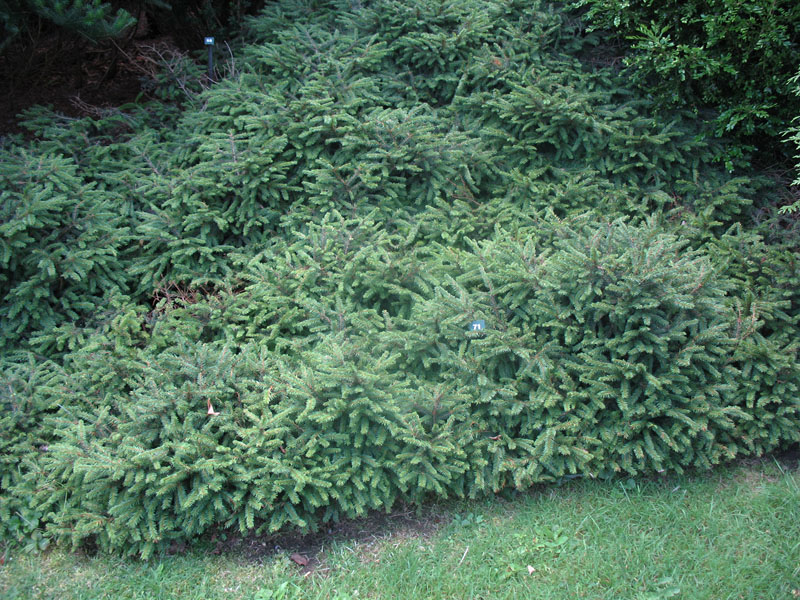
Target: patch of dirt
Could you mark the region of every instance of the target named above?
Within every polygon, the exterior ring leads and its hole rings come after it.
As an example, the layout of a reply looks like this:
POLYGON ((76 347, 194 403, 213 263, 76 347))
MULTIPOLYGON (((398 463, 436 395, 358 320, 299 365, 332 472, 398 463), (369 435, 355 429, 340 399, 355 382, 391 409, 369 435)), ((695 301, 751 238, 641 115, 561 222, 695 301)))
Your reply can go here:
POLYGON ((589 69, 610 69, 618 74, 624 67, 624 60, 628 46, 621 41, 608 39, 596 46, 587 47, 579 56, 579 60, 589 69))
POLYGON ((367 517, 326 524, 317 532, 305 534, 289 532, 262 536, 230 534, 223 540, 223 532, 213 533, 210 539, 212 554, 231 553, 247 561, 260 562, 266 558, 284 554, 295 562, 303 576, 314 574, 323 575, 330 569, 326 566, 325 555, 326 549, 334 543, 343 543, 353 548, 363 563, 379 562, 381 549, 388 543, 397 544, 410 539, 427 539, 450 521, 450 516, 433 506, 422 507, 402 506, 388 513, 372 512, 367 517))
POLYGON ((788 472, 796 472, 800 470, 800 445, 789 449, 760 457, 742 458, 733 463, 741 468, 733 480, 724 480, 720 482, 720 488, 724 489, 733 484, 743 485, 752 490, 760 487, 765 483, 776 483, 781 478, 773 467, 777 464, 781 470, 788 472))
POLYGON ((800 471, 800 444, 797 444, 792 447, 784 451, 775 454, 774 457, 786 470, 793 471, 800 471))
POLYGON ((735 479, 738 484, 742 484, 751 490, 760 487, 764 482, 769 483, 774 483, 779 480, 778 476, 772 473, 768 473, 763 470, 764 462, 756 459, 745 459, 740 463, 743 468, 735 479))
POLYGON ((20 124, 20 113, 35 105, 51 106, 55 111, 70 117, 100 116, 103 110, 135 101, 163 67, 164 60, 184 55, 170 36, 152 37, 145 31, 141 36, 118 42, 107 42, 95 46, 79 38, 66 38, 53 33, 24 46, 18 45, 7 49, 0 58, 0 133, 28 133, 20 124))

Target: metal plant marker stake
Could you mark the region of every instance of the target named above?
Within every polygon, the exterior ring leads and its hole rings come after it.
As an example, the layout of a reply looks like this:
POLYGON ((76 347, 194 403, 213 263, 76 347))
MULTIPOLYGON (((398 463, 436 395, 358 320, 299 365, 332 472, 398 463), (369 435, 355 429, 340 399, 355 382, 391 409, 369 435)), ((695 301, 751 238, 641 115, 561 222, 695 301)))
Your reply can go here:
POLYGON ((213 82, 213 49, 215 42, 215 37, 204 37, 204 43, 208 48, 208 76, 209 82, 213 82))

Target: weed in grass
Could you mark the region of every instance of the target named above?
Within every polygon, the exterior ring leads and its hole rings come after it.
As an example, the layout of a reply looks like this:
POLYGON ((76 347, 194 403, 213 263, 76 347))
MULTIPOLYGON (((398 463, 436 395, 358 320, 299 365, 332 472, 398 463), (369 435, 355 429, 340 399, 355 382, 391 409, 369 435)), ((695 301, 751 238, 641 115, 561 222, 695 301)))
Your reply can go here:
POLYGON ((254 595, 253 600, 293 600, 300 597, 301 590, 302 589, 290 582, 286 581, 281 584, 276 588, 272 589, 261 589, 254 595))
POLYGON ((457 513, 453 515, 453 525, 460 527, 468 527, 479 526, 484 523, 484 516, 472 512, 467 513, 457 513))

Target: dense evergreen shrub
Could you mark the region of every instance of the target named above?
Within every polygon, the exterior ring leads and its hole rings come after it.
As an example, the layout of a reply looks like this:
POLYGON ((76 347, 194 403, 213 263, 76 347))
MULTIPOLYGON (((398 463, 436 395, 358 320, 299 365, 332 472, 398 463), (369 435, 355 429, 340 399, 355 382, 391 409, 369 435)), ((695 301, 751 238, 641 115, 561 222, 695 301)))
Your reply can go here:
MULTIPOLYGON (((54 533, 78 543, 90 538, 106 549, 123 548, 146 555, 162 543, 200 534, 216 524, 273 531, 287 524, 304 527, 427 495, 471 495, 573 475, 600 476, 711 466, 741 453, 763 452, 795 439, 798 428, 796 341, 784 328, 778 337, 767 328, 768 317, 743 323, 729 318, 731 282, 698 251, 654 223, 637 227, 584 216, 561 221, 549 216, 516 237, 502 234, 464 251, 437 245, 427 249, 427 270, 409 279, 398 277, 387 292, 398 300, 378 310, 357 303, 347 282, 354 268, 335 251, 349 248, 348 221, 327 223, 328 253, 285 249, 287 260, 297 251, 304 260, 282 275, 262 269, 275 261, 264 254, 252 261, 253 283, 244 290, 215 298, 185 298, 159 304, 149 333, 131 327, 128 344, 95 343, 72 355, 72 367, 84 371, 90 359, 101 388, 116 390, 111 398, 83 399, 83 407, 48 418, 56 440, 38 460, 37 504, 54 533), (223 331, 246 317, 250 303, 263 295, 261 302, 280 297, 296 307, 287 323, 280 323, 280 309, 266 315, 242 342, 222 341, 223 331), (488 324, 484 333, 468 333, 468 323, 482 317, 488 324)), ((385 282, 385 262, 358 262, 357 269, 367 281, 385 282)), ((390 256, 407 267, 419 257, 390 256)))
POLYGON ((3 524, 2 538, 27 545, 29 541, 34 541, 39 550, 47 544, 40 531, 42 513, 33 498, 35 483, 28 479, 32 467, 55 439, 52 424, 46 419, 58 411, 63 393, 67 388, 63 369, 49 361, 37 361, 35 355, 22 355, 3 360, 3 372, 0 389, 0 406, 2 410, 0 418, 0 520, 3 524))
POLYGON ((800 322, 800 266, 794 244, 764 245, 759 236, 736 227, 709 244, 709 252, 721 263, 727 261, 738 292, 730 307, 730 334, 735 344, 729 363, 735 385, 733 399, 752 418, 741 422, 734 437, 736 443, 745 445, 747 450, 759 455, 800 439, 798 420, 800 413, 800 371, 797 329, 800 322))
POLYGON ((73 120, 40 110, 28 114, 34 142, 5 137, 1 143, 3 346, 0 367, 4 414, 0 427, 8 458, 0 464, 0 506, 4 540, 37 532, 72 542, 147 556, 174 540, 193 538, 215 527, 268 531, 319 523, 426 497, 469 496, 571 476, 602 477, 709 466, 739 455, 763 453, 797 440, 797 261, 790 232, 756 220, 773 191, 763 179, 730 176, 712 162, 722 147, 683 113, 655 116, 655 106, 610 69, 587 70, 577 57, 598 42, 558 8, 539 2, 314 2, 288 0, 268 5, 243 34, 252 42, 237 55, 229 78, 189 97, 182 110, 165 104, 109 110, 102 118, 73 120), (473 320, 486 321, 485 331, 468 331, 473 320))
MULTIPOLYGON (((513 456, 493 468, 494 478, 504 472, 518 484, 579 472, 603 476, 616 471, 637 472, 694 465, 707 466, 733 454, 714 444, 715 434, 732 428, 742 412, 727 406, 729 388, 723 374, 725 357, 733 346, 725 325, 725 281, 699 253, 688 250, 685 243, 653 226, 637 229, 623 223, 595 224, 585 217, 574 221, 541 223, 531 238, 492 239, 464 258, 464 273, 444 291, 420 306, 421 310, 454 317, 445 322, 450 339, 463 339, 442 355, 442 341, 428 343, 438 363, 451 364, 455 378, 471 373, 469 383, 483 402, 470 407, 473 420, 484 414, 487 430, 499 433, 513 456), (481 317, 492 327, 482 339, 468 339, 459 333, 465 321, 481 317)), ((503 478, 494 480, 494 487, 502 487, 503 478)))
POLYGON ((33 330, 53 330, 61 326, 75 326, 102 310, 105 294, 124 286, 126 275, 120 267, 119 254, 129 237, 129 229, 118 206, 93 181, 86 181, 74 159, 46 152, 38 153, 20 149, 8 149, 0 166, 0 292, 4 299, 0 312, 4 324, 0 340, 0 348, 6 349, 33 330))

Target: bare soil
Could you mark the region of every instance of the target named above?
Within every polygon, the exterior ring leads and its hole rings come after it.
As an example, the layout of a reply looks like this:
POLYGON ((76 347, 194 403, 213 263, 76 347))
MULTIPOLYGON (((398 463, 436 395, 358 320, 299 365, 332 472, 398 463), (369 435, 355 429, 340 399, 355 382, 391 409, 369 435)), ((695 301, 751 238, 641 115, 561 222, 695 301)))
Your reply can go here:
MULTIPOLYGON (((374 511, 364 518, 326 524, 317 532, 305 534, 290 532, 271 535, 242 535, 219 532, 213 533, 209 540, 210 552, 214 554, 233 554, 245 561, 260 562, 266 558, 280 554, 290 557, 297 565, 303 575, 324 574, 327 570, 325 559, 326 548, 336 543, 343 543, 356 548, 363 562, 372 562, 377 559, 384 544, 409 539, 427 539, 450 521, 449 515, 433 505, 420 507, 402 506, 388 513, 374 511)), ((186 547, 176 547, 171 550, 179 554, 186 547)))
POLYGON ((145 28, 142 34, 129 39, 93 45, 79 38, 69 38, 53 33, 7 49, 0 57, 0 134, 28 133, 20 124, 22 112, 35 105, 49 106, 57 112, 70 117, 98 116, 105 109, 117 107, 146 97, 147 82, 152 81, 160 66, 159 57, 183 54, 170 36, 152 37, 145 28))

